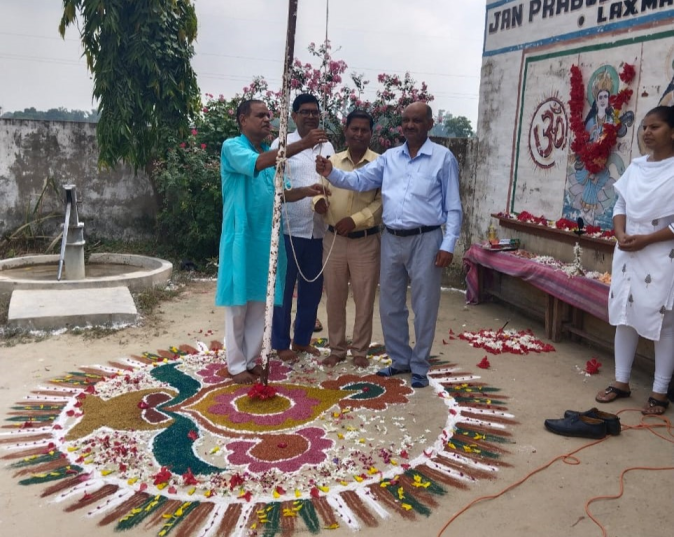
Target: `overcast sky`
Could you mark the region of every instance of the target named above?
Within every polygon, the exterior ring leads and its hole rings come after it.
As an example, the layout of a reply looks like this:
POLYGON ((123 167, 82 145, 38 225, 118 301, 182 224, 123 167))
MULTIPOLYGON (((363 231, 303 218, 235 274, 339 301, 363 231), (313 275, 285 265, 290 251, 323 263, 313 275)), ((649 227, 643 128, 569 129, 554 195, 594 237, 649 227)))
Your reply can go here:
MULTIPOLYGON (((434 97, 433 108, 468 117, 476 127, 480 71, 486 1, 480 0, 331 0, 328 30, 334 58, 344 60, 352 71, 363 73, 371 82, 366 98, 373 99, 377 75, 382 72, 403 74, 408 70, 417 82, 425 81, 434 97)), ((44 110, 59 107, 88 110, 95 106, 91 99, 92 83, 81 54, 77 30, 69 27, 64 41, 57 32, 63 6, 61 0, 0 0, 0 106, 4 112, 33 107, 44 110)), ((281 85, 288 0, 195 0, 199 23, 198 36, 193 64, 202 93, 232 97, 256 75, 265 76, 273 90, 281 85)), ((305 62, 311 60, 306 48, 310 42, 321 43, 325 36, 325 0, 299 0, 295 55, 305 62)))

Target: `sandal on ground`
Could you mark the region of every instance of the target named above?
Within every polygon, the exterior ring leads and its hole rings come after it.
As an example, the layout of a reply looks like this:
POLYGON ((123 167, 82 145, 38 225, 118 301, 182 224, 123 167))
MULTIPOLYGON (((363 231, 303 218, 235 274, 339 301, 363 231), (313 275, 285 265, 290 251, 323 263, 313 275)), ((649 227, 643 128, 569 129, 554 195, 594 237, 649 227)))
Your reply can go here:
POLYGON ((385 377, 389 377, 407 373, 411 370, 404 370, 395 368, 392 366, 388 366, 376 372, 377 376, 385 377))
POLYGON ((596 401, 600 403, 609 403, 621 398, 627 398, 631 396, 631 391, 624 390, 611 385, 609 385, 604 391, 599 393, 595 398, 596 401), (604 396, 604 398, 600 397, 604 396))
POLYGON ((664 399, 664 401, 649 397, 646 407, 642 409, 641 413, 644 415, 660 415, 664 414, 667 409, 669 405, 669 401, 664 399))
POLYGON ((315 322, 315 325, 313 331, 315 332, 319 332, 323 330, 323 326, 320 320, 317 318, 315 322))

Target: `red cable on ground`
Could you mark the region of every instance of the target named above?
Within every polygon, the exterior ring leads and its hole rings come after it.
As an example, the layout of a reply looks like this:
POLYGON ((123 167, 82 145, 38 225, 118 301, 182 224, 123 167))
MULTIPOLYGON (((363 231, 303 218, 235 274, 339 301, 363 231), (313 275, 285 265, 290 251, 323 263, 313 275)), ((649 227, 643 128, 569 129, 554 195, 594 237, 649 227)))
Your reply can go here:
MULTIPOLYGON (((478 497, 469 503, 452 516, 438 532, 437 537, 441 537, 444 532, 456 519, 475 505, 483 501, 496 499, 525 482, 533 476, 549 467, 558 460, 562 460, 565 464, 578 465, 581 461, 573 455, 587 448, 600 444, 606 440, 605 438, 584 445, 577 449, 565 454, 560 455, 532 471, 521 479, 509 485, 496 494, 478 497)), ((635 426, 623 426, 622 432, 630 430, 647 430, 657 437, 670 443, 674 444, 674 435, 670 421, 666 417, 658 415, 643 416, 640 423, 635 426), (661 424, 650 424, 645 422, 646 418, 656 418, 664 423, 661 424), (665 428, 669 437, 656 433, 655 428, 665 428)), ((603 537, 607 537, 606 528, 590 513, 589 505, 595 501, 620 498, 624 491, 624 475, 630 471, 639 470, 653 471, 674 470, 674 467, 631 467, 623 470, 619 476, 620 490, 617 495, 593 497, 586 502, 585 511, 591 520, 601 529, 603 537)), ((640 411, 640 409, 626 409, 617 413, 620 414, 627 411, 640 411)))

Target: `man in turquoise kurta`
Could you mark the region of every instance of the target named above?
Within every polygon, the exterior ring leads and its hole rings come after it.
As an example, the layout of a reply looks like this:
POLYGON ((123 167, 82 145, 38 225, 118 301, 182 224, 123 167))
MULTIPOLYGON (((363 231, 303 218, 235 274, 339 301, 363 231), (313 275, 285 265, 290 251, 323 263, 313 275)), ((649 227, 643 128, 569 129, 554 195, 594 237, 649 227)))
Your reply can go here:
MULTIPOLYGON (((271 151, 265 141, 271 133, 270 113, 263 101, 250 100, 241 102, 237 111, 237 120, 242 134, 223 143, 221 154, 221 173, 223 204, 223 219, 220 245, 216 305, 225 307, 225 342, 229 373, 235 381, 241 383, 252 383, 261 372, 261 367, 256 362, 262 347, 267 280, 271 242, 271 232, 274 195, 274 179, 277 150, 271 151)), ((288 157, 328 140, 323 130, 315 129, 309 136, 287 147, 286 153, 288 157)), ((324 192, 320 184, 286 191, 285 202, 297 201, 324 192)), ((282 241, 279 246, 279 256, 275 296, 275 302, 281 304, 286 260, 282 241)))

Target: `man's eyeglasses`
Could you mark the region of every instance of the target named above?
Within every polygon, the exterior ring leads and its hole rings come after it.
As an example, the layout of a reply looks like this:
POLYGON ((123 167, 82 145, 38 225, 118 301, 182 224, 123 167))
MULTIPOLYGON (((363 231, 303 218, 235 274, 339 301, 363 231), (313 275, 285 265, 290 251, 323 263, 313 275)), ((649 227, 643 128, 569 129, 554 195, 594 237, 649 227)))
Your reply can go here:
POLYGON ((312 117, 316 117, 320 116, 320 111, 316 109, 302 109, 297 112, 297 113, 302 116, 307 117, 311 116, 312 117))

